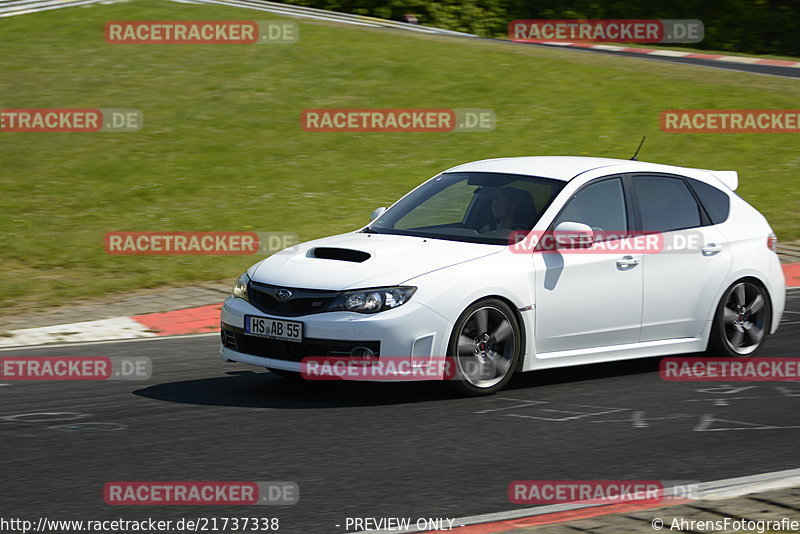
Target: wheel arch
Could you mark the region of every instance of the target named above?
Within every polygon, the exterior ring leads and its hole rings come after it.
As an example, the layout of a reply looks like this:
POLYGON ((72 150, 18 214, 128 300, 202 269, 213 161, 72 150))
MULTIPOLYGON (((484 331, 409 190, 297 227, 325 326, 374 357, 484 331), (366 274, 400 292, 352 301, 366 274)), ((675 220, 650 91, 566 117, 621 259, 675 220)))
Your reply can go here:
POLYGON ((757 276, 751 273, 733 278, 731 281, 724 285, 716 300, 716 304, 713 308, 710 320, 714 320, 724 297, 728 290, 735 284, 746 281, 754 283, 762 288, 766 295, 770 313, 766 315, 769 320, 769 329, 771 329, 773 320, 772 313, 774 309, 772 296, 770 292, 768 284, 757 276))
MULTIPOLYGON (((522 371, 526 355, 527 339, 527 334, 526 323, 517 305, 507 297, 497 294, 489 294, 476 299, 472 301, 463 308, 461 315, 467 309, 477 303, 485 300, 492 299, 498 300, 504 303, 511 309, 518 324, 520 332, 520 339, 521 353, 514 369, 514 373, 522 371)), ((457 319, 453 324, 453 328, 448 339, 448 353, 450 348, 449 344, 458 323, 457 319)))
POLYGON ((765 329, 765 336, 769 335, 772 329, 773 315, 774 311, 773 304, 773 299, 769 289, 769 285, 763 280, 752 274, 747 274, 742 276, 736 277, 723 286, 723 290, 719 295, 710 318, 711 326, 708 331, 709 333, 706 342, 706 352, 711 347, 716 325, 717 314, 719 313, 720 307, 724 305, 724 298, 728 291, 735 285, 742 282, 749 282, 761 288, 766 296, 766 304, 768 312, 766 315, 767 325, 765 329))

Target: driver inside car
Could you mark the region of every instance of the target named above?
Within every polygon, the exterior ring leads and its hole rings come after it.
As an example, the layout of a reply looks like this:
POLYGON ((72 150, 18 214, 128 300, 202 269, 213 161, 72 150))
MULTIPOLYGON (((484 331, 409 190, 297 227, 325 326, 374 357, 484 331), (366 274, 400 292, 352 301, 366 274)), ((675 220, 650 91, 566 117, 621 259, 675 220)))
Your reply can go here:
POLYGON ((532 201, 528 192, 512 187, 505 187, 497 190, 496 196, 492 202, 491 208, 493 221, 481 228, 480 233, 494 231, 499 229, 522 230, 528 230, 532 227, 531 219, 536 216, 532 201))

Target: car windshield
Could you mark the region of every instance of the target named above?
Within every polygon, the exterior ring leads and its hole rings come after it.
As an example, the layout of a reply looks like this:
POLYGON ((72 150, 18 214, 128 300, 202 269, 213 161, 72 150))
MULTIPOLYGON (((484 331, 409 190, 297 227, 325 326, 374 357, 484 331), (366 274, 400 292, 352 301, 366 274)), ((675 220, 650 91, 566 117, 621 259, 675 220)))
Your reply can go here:
POLYGON ((421 186, 399 201, 363 231, 372 233, 404 235, 489 244, 507 245, 512 232, 530 231, 566 182, 551 179, 511 174, 484 172, 453 172, 438 175, 421 186))

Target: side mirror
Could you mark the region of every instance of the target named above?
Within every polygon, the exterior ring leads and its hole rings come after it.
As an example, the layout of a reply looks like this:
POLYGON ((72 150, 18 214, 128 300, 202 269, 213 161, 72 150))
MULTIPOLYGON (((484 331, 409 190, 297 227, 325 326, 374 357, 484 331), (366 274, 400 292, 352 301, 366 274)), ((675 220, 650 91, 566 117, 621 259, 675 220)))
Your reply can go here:
POLYGON ((591 227, 582 223, 565 221, 558 224, 554 231, 554 237, 559 246, 567 248, 590 248, 594 242, 594 233, 591 227))
POLYGON ((370 221, 372 221, 376 219, 382 215, 387 209, 386 207, 379 207, 372 212, 370 216, 370 221))

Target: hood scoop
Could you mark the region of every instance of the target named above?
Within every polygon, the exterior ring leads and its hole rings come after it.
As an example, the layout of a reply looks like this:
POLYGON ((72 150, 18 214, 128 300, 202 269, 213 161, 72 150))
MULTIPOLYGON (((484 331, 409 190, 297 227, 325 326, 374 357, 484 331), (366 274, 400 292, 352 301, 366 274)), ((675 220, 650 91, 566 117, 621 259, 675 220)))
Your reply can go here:
POLYGON ((309 256, 316 258, 343 261, 358 263, 362 263, 371 257, 369 253, 357 250, 351 249, 327 247, 316 247, 310 251, 309 256))

